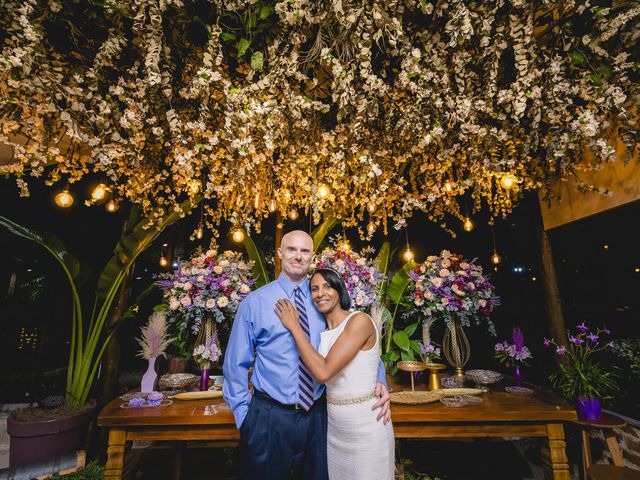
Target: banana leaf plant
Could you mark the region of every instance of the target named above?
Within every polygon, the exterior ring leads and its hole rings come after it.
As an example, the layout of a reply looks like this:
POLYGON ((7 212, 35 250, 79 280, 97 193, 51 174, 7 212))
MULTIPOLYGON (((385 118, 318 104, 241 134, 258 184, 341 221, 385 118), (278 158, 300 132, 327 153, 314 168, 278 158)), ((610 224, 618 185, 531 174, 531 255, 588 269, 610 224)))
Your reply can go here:
POLYGON ((62 268, 71 288, 72 305, 71 320, 71 343, 65 395, 65 406, 79 408, 85 404, 106 347, 116 330, 105 332, 105 325, 118 291, 125 277, 140 254, 147 249, 163 230, 175 222, 196 205, 192 200, 182 203, 179 211, 173 210, 152 227, 146 219, 138 223, 128 234, 124 234, 114 250, 114 255, 101 273, 96 290, 90 317, 86 323, 83 317, 83 305, 78 291, 76 279, 80 270, 79 263, 56 237, 34 231, 18 224, 7 218, 0 216, 0 224, 12 233, 36 243, 49 252, 62 268))

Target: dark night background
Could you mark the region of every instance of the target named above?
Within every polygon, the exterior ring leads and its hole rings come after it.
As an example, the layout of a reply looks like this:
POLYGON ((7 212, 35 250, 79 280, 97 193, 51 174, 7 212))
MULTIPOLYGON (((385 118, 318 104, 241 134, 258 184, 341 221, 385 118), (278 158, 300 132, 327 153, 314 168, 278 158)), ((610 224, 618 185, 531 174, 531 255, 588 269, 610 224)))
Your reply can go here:
MULTIPOLYGON (((494 249, 485 211, 474 216, 475 229, 471 233, 464 232, 456 219, 447 222, 457 234, 456 239, 420 214, 407 220, 409 239, 418 261, 445 248, 477 260, 491 275, 502 304, 492 316, 498 331, 497 339, 490 338, 484 326, 468 329, 472 350, 468 368, 488 368, 506 371, 493 360, 493 344, 509 338, 513 324, 523 327, 526 344, 535 355, 531 366, 525 370, 525 379, 546 386, 548 374, 556 368, 553 356, 542 348, 542 341, 549 333, 541 275, 538 236, 541 220, 537 196, 527 195, 509 218, 495 220, 495 247, 504 260, 495 272, 488 259, 494 249)), ((0 386, 0 403, 24 401, 62 392, 64 380, 60 370, 67 363, 70 329, 70 291, 62 271, 48 253, 33 243, 0 229, 0 245, 4 260, 0 269, 0 386), (11 274, 16 273, 16 286, 12 295, 8 294, 11 274)), ((564 312, 568 329, 583 321, 594 327, 605 324, 612 330, 614 338, 637 338, 640 333, 640 256, 636 223, 640 215, 640 201, 632 203, 549 231, 564 312)), ((84 205, 94 185, 87 181, 71 186, 76 201, 70 209, 62 210, 53 203, 54 190, 32 181, 32 196, 20 199, 14 181, 2 179, 0 183, 0 214, 28 228, 57 235, 77 258, 87 264, 90 277, 81 290, 85 298, 90 297, 100 272, 112 254, 129 211, 126 205, 114 214, 107 213, 102 205, 88 207, 84 205)), ((161 251, 175 259, 188 257, 197 245, 209 246, 210 234, 199 241, 190 241, 189 237, 197 225, 200 213, 197 209, 194 214, 167 229, 136 262, 132 283, 132 300, 153 281, 153 276, 163 270, 158 263, 161 251)), ((122 344, 121 373, 143 371, 143 361, 136 357, 137 345, 133 339, 161 297, 158 292, 146 300, 135 318, 126 322, 117 332, 122 344)), ((614 407, 621 413, 639 417, 636 383, 625 379, 624 388, 628 394, 614 407)), ((371 243, 377 249, 386 238, 396 247, 394 271, 400 264, 399 253, 406 243, 405 232, 391 229, 387 238, 378 232, 371 243)), ((268 255, 273 253, 274 223, 272 219, 264 223, 262 234, 255 236, 255 241, 268 255)), ((242 247, 232 242, 226 225, 221 225, 219 241, 221 249, 242 247)), ((302 215, 298 221, 285 223, 285 229, 309 229, 309 218, 302 215)), ((356 249, 365 246, 355 231, 345 232, 356 249)), ((435 324, 433 339, 440 344, 443 334, 442 325, 435 324)), ((332 233, 339 234, 343 231, 338 226, 332 233)), ((606 361, 619 362, 613 357, 606 361)))

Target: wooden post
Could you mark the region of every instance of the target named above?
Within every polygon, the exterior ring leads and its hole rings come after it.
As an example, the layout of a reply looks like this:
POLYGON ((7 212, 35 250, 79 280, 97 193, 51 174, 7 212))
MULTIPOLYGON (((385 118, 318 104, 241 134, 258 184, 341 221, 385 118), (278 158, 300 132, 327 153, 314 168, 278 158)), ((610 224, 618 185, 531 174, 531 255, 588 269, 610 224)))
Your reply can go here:
POLYGON ((281 271, 281 261, 278 257, 277 251, 280 246, 282 240, 283 234, 283 221, 282 214, 278 211, 275 216, 276 225, 275 244, 274 256, 275 262, 275 278, 277 278, 281 271))
POLYGON ((562 343, 566 343, 566 326, 561 303, 561 299, 557 281, 555 266, 551 246, 546 231, 541 229, 539 234, 540 244, 543 283, 545 292, 545 298, 550 325, 550 335, 562 343))

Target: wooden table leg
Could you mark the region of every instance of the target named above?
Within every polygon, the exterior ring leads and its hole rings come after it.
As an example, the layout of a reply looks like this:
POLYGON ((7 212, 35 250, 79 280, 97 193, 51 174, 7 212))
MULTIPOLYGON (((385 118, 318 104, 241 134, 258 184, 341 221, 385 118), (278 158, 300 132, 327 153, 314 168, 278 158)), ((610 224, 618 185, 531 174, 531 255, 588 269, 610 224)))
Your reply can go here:
POLYGON ((547 433, 548 445, 543 446, 542 452, 543 458, 543 462, 545 469, 545 479, 552 480, 570 480, 570 469, 566 452, 566 447, 563 424, 558 423, 547 424, 547 433))
POLYGON ((184 452, 186 449, 186 441, 174 441, 172 448, 172 468, 171 466, 172 471, 170 477, 173 480, 178 480, 182 477, 181 473, 182 467, 182 460, 184 452))
POLYGON ((614 430, 606 430, 604 433, 607 445, 612 457, 612 461, 613 465, 617 466, 624 467, 624 461, 614 430))
POLYGON ((105 480, 120 480, 122 477, 125 453, 126 431, 122 430, 116 430, 112 429, 109 433, 108 446, 107 452, 108 456, 105 466, 104 476, 105 480))
POLYGON ((591 466, 592 462, 590 447, 589 433, 586 429, 582 429, 581 433, 582 439, 582 451, 583 479, 587 480, 587 469, 591 466))

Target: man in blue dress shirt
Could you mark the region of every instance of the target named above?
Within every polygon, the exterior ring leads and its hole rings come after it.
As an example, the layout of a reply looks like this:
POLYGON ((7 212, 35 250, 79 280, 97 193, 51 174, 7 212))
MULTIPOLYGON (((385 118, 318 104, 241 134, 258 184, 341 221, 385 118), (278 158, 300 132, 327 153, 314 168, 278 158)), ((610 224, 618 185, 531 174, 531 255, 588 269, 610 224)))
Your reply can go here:
MULTIPOLYGON (((293 338, 274 313, 276 301, 283 298, 294 300, 294 295, 301 296, 308 319, 310 340, 316 348, 320 341, 320 333, 326 329, 325 320, 312 303, 309 285, 308 272, 313 256, 313 240, 305 231, 294 231, 285 235, 277 252, 282 264, 282 272, 278 279, 254 291, 240 303, 232 329, 224 360, 224 399, 233 411, 240 434, 240 471, 242 479, 251 480, 265 479, 276 480, 290 479, 327 480, 327 417, 324 387, 313 380, 311 385, 313 404, 300 399, 300 394, 310 396, 311 392, 301 392, 299 354, 293 338), (248 372, 253 364, 251 382, 254 388, 252 395, 249 389, 248 372)), ((381 398, 373 407, 379 409, 378 420, 389 421, 389 399, 383 367, 381 363, 375 392, 381 398)))

